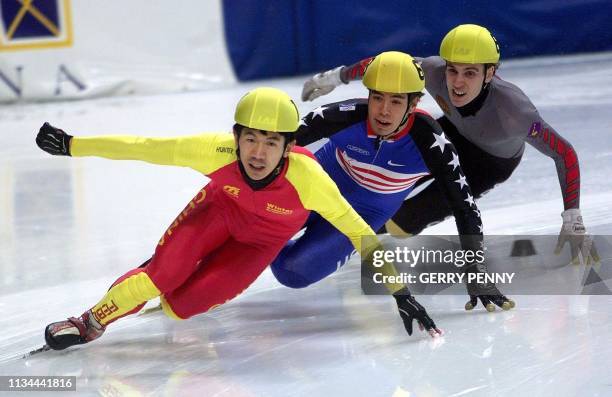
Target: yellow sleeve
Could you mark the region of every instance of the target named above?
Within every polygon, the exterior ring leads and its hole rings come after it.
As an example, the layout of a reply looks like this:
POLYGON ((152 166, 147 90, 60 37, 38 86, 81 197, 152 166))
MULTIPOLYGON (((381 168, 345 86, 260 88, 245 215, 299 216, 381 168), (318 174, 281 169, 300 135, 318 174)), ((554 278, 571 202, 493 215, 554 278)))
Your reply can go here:
POLYGON ((361 253, 361 236, 375 234, 369 226, 351 206, 341 194, 335 183, 316 161, 305 155, 290 152, 290 164, 287 173, 287 178, 296 189, 302 203, 306 209, 312 210, 318 213, 335 227, 349 238, 357 251, 361 253))
POLYGON ((70 149, 71 155, 75 157, 94 156, 117 160, 138 160, 161 165, 171 165, 187 167, 208 174, 229 163, 236 160, 236 147, 233 134, 229 133, 204 133, 198 135, 164 138, 153 138, 133 136, 110 136, 72 137, 70 149))
MULTIPOLYGON (((317 212, 341 232, 348 237, 357 251, 362 254, 362 258, 370 256, 375 249, 383 249, 374 232, 370 227, 343 197, 335 183, 331 178, 315 160, 305 155, 290 152, 290 161, 287 178, 297 191, 301 201, 305 208, 317 212), (366 240, 374 242, 367 247, 362 247, 362 236, 374 236, 375 238, 366 240)), ((372 269, 388 276, 398 274, 392 263, 387 263, 380 268, 372 269)), ((385 285, 393 293, 406 286, 398 283, 385 285)), ((372 265, 370 260, 367 264, 372 265)))

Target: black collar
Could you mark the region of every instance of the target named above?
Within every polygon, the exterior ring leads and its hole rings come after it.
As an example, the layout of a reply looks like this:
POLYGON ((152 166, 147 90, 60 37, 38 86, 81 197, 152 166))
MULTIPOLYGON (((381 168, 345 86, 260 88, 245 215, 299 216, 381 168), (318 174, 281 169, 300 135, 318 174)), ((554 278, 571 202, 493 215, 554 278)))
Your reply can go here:
POLYGON ((282 157, 278 164, 270 174, 260 180, 255 180, 249 177, 245 170, 243 164, 238 157, 238 163, 240 171, 244 179, 249 186, 254 190, 259 190, 264 188, 273 182, 278 176, 281 172, 285 163, 286 158, 282 157))
POLYGON ((456 108, 462 117, 473 116, 481 109, 487 96, 488 96, 490 83, 486 83, 483 87, 481 91, 477 97, 467 104, 461 107, 456 107, 456 108))

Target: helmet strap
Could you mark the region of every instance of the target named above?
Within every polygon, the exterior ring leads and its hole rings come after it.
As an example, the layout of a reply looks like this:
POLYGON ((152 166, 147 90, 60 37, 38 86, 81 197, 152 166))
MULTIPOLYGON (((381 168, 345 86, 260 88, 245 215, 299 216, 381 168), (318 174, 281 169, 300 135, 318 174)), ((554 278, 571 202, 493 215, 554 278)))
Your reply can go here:
POLYGON ((389 137, 395 135, 405 124, 408 120, 410 113, 409 111, 413 101, 417 98, 423 97, 421 93, 408 93, 407 95, 407 99, 408 103, 407 108, 403 116, 401 121, 398 126, 393 133, 389 135, 389 137))
MULTIPOLYGON (((286 160, 285 156, 283 155, 274 169, 265 177, 259 180, 252 179, 247 173, 240 158, 240 148, 237 144, 236 152, 239 169, 244 180, 253 190, 259 190, 264 188, 273 182, 280 174, 285 164, 286 160)), ((234 131, 239 141, 243 126, 236 124, 234 127, 234 131)), ((283 147, 283 154, 291 140, 292 142, 291 136, 286 136, 286 137, 283 147)))
MULTIPOLYGON (((407 102, 408 102, 406 110, 400 122, 395 130, 387 135, 383 137, 379 137, 382 139, 386 139, 390 138, 400 131, 400 129, 404 126, 408 119, 410 114, 409 111, 413 98, 412 93, 407 93, 407 102)), ((370 90, 369 88, 369 96, 371 96, 372 92, 371 88, 370 90)))
MULTIPOLYGON (((403 116, 401 121, 398 126, 393 132, 394 133, 389 134, 389 137, 394 135, 399 132, 401 128, 405 125, 409 117, 409 110, 411 105, 409 100, 407 107, 407 108, 403 116)), ((410 95, 407 96, 410 97, 410 95)))
POLYGON ((250 177, 246 172, 244 166, 240 160, 238 157, 238 163, 241 174, 246 183, 254 190, 259 190, 264 188, 273 182, 280 174, 286 162, 286 158, 283 156, 280 160, 276 167, 265 177, 259 180, 255 180, 250 177))
POLYGON ((487 66, 488 65, 484 64, 484 73, 483 81, 481 89, 481 91, 487 88, 488 84, 488 82, 486 82, 487 76, 487 66))
POLYGON ((483 80, 482 89, 483 89, 487 88, 490 82, 486 82, 487 74, 487 72, 489 68, 493 68, 493 76, 495 75, 495 71, 497 67, 496 64, 488 63, 489 64, 484 64, 484 76, 483 80))

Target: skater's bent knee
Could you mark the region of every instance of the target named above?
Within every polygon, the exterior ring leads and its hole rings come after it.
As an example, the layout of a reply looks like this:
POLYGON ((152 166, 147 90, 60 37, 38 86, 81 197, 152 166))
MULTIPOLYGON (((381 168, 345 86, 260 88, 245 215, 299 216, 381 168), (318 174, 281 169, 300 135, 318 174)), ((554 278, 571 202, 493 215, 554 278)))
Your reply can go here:
POLYGON ((166 299, 164 295, 160 296, 160 300, 163 312, 170 318, 176 320, 184 320, 184 318, 179 317, 174 311, 171 306, 166 299))
POLYGON ((418 234, 422 231, 422 227, 420 228, 412 226, 411 227, 403 226, 403 227, 399 225, 391 219, 385 223, 386 232, 392 235, 400 237, 411 237, 418 234))
POLYGON ((275 266, 271 268, 274 275, 278 281, 286 287, 298 289, 299 288, 304 288, 312 284, 314 282, 307 279, 301 275, 297 273, 275 266))

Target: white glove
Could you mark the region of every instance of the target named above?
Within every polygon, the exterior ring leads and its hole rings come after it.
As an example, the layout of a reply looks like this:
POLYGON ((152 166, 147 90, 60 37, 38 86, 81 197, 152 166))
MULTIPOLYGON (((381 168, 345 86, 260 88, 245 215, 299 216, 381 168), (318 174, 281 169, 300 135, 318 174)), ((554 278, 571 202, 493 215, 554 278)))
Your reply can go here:
POLYGON ((560 254, 565 244, 569 242, 571 251, 572 263, 577 264, 583 263, 590 264, 593 262, 599 262, 600 260, 591 235, 587 235, 580 209, 568 209, 562 212, 563 223, 559 235, 555 252, 556 256, 560 254))
POLYGON ((336 87, 342 84, 346 84, 340 78, 341 71, 344 66, 339 66, 339 67, 315 75, 304 83, 301 97, 303 101, 311 101, 330 92, 336 87))

